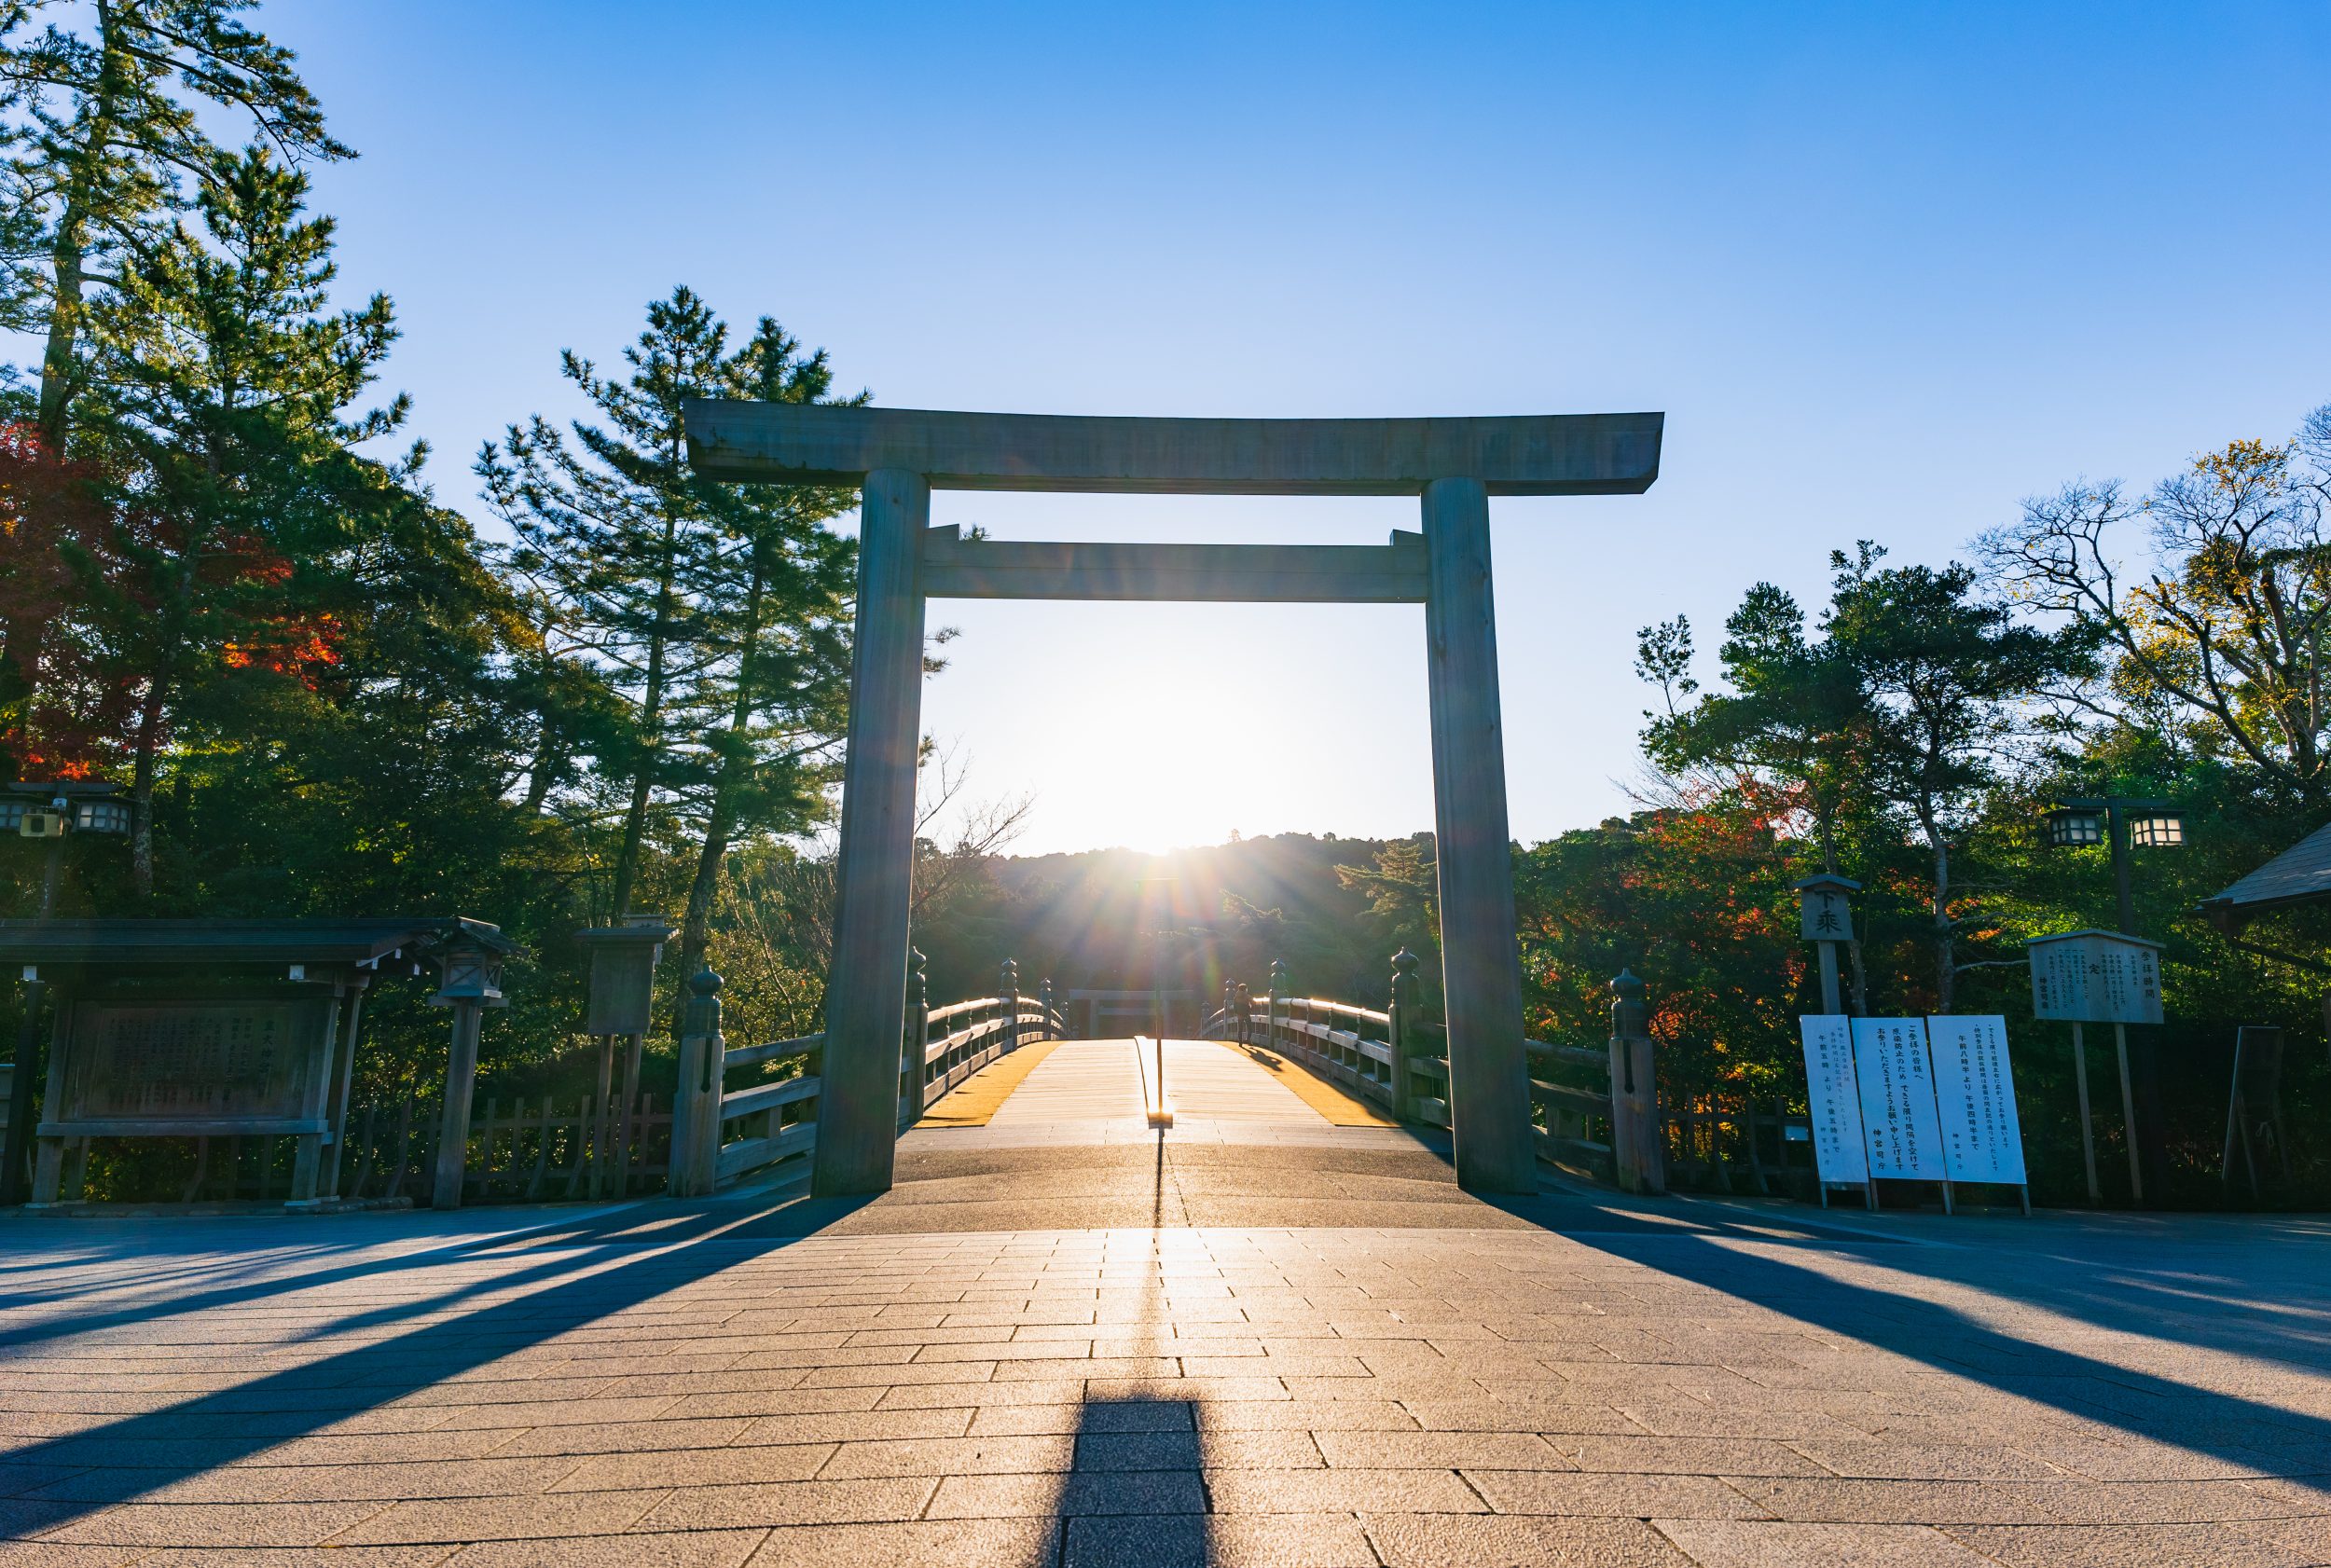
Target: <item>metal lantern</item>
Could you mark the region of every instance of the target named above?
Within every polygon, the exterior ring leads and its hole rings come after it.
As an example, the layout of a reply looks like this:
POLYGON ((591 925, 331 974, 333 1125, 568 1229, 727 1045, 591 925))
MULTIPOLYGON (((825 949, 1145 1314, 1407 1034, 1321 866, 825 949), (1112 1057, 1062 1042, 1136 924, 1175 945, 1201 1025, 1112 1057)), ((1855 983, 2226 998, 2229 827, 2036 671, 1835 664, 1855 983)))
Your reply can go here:
POLYGON ((2104 845, 2108 836, 2106 813, 2086 806, 2067 806, 2049 811, 2042 818, 2045 845, 2052 848, 2073 848, 2104 845))
POLYGON ((498 983, 503 956, 477 942, 457 942, 442 949, 437 956, 444 980, 438 992, 430 998, 434 1004, 443 1006, 461 1001, 476 1001, 490 1006, 501 1006, 504 999, 498 983))
POLYGON ((131 830, 131 811, 128 803, 113 799, 84 799, 77 804, 76 826, 78 831, 125 834, 131 830))
POLYGON ((2154 848, 2182 846, 2185 842, 2185 832, 2181 814, 2172 811, 2155 809, 2130 817, 2131 842, 2138 846, 2154 848))

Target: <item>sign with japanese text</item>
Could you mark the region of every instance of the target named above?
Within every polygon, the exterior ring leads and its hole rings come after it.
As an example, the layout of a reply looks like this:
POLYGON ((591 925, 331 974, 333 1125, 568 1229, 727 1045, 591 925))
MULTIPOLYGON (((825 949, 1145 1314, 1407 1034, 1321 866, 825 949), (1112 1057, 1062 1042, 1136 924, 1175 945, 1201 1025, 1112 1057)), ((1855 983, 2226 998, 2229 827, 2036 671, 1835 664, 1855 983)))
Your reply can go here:
POLYGON ((2156 1025, 2163 1022, 2158 943, 2101 930, 2080 930, 2034 939, 2028 942, 2035 1017, 2045 1020, 2156 1025))
POLYGON ((1927 1022, 1936 1100, 1940 1121, 1944 1160, 1951 1180, 2021 1185, 2027 1181, 2004 1017, 1993 1015, 1928 1017, 1927 1022))
POLYGON ((1851 1021, 1853 1050, 1870 1176, 1884 1179, 1948 1179, 1928 1053, 1924 1022, 1918 1018, 1857 1018, 1851 1021))
POLYGON ((1811 1132, 1819 1179, 1825 1184, 1859 1185, 1867 1178, 1868 1171, 1860 1103, 1856 1087, 1850 1018, 1832 1015, 1800 1015, 1800 1030, 1806 1065, 1811 1132))
POLYGON ((1800 892, 1800 926, 1802 938, 1811 941, 1843 942, 1852 941, 1851 909, 1844 892, 1832 888, 1806 888, 1800 892))
POLYGON ((144 1001, 85 998, 73 1003, 62 1105, 50 1117, 57 1121, 146 1120, 295 1119, 306 1114, 310 1066, 332 1025, 330 998, 271 998, 144 1001))

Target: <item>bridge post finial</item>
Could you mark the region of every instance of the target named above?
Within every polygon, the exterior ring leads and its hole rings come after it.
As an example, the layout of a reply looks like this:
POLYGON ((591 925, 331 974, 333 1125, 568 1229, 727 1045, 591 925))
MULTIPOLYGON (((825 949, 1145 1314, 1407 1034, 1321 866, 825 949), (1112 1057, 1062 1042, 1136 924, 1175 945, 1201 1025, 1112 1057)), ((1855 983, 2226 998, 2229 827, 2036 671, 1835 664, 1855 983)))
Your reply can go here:
POLYGON ((1417 972, 1420 961, 1405 945, 1392 956, 1387 1011, 1390 1057, 1390 1086, 1395 1119, 1408 1119, 1414 1115, 1414 1089, 1408 1064, 1414 1025, 1421 1021, 1418 1016, 1421 983, 1417 972))
POLYGON ((1647 985, 1628 969, 1611 980, 1610 1091, 1614 1173, 1622 1189, 1634 1192, 1664 1193, 1664 1130, 1659 1104, 1654 1045, 1648 1032, 1647 985))

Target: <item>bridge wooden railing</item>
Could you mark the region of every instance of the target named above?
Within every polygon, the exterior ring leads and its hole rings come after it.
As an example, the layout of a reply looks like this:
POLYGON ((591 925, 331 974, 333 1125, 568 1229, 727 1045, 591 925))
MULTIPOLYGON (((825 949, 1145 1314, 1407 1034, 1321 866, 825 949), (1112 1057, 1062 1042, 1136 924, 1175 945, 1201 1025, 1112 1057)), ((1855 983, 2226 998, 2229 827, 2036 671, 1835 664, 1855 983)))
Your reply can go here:
MULTIPOLYGON (((1244 983, 1225 983, 1222 1006, 1207 1020, 1205 1035, 1278 1052, 1399 1119, 1445 1128, 1451 1124, 1444 1025, 1422 1016, 1416 957, 1404 949, 1394 956, 1389 1001, 1383 1011, 1328 999, 1288 995, 1285 965, 1274 962, 1269 987, 1259 1000, 1244 983)), ((1641 1034, 1641 983, 1624 973, 1614 983, 1614 1030, 1607 1052, 1525 1039, 1534 1124, 1542 1158, 1635 1190, 1665 1190, 1648 1038, 1641 1034), (1552 1073, 1563 1066, 1600 1076, 1601 1087, 1585 1087, 1556 1081, 1552 1073)))
MULTIPOLYGON (((750 1046, 728 1047, 720 1030, 720 977, 709 970, 696 975, 680 1044, 679 1088, 673 1106, 669 1190, 672 1196, 705 1196, 742 1176, 813 1152, 822 1081, 822 1034, 750 1046), (792 1072, 733 1090, 725 1087, 730 1072, 791 1064, 792 1072)), ((906 1029, 901 1043, 900 1103, 902 1131, 958 1083, 1025 1042, 1060 1038, 1061 1025, 1048 981, 1036 997, 1018 993, 1016 965, 1008 959, 1000 970, 999 994, 932 1009, 927 1005, 923 955, 913 953, 906 1029)))

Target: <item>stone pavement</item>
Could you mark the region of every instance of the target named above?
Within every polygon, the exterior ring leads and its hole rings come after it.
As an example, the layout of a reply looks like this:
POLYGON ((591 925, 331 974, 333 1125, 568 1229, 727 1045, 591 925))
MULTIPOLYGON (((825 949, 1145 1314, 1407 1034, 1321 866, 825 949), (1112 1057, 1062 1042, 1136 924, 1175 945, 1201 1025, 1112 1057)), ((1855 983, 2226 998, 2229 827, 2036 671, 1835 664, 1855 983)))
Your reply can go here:
POLYGON ((1221 1113, 1158 1137, 1123 1138, 1099 1054, 1062 1048, 1028 1086, 1098 1107, 1073 1140, 1048 1124, 917 1130, 902 1142, 900 1188, 858 1206, 751 1193, 700 1203, 306 1218, 0 1220, 0 1564, 2301 1564, 2331 1562, 2331 1229, 2315 1218, 1859 1214, 1752 1202, 1625 1203, 1565 1190, 1495 1206, 1455 1191, 1442 1153, 1403 1134, 1221 1113))

